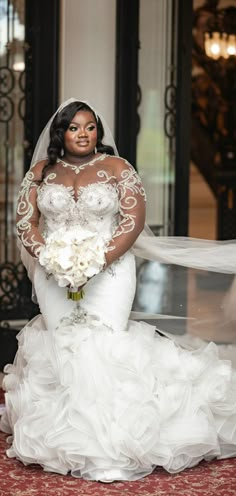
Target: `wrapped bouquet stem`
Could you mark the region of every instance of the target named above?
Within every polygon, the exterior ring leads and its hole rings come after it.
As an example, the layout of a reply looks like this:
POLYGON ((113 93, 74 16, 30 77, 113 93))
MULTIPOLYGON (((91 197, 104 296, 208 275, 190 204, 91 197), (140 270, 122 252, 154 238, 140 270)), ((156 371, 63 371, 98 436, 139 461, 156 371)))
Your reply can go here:
POLYGON ((84 229, 74 227, 68 230, 61 228, 47 237, 45 245, 40 252, 39 261, 41 265, 45 268, 46 272, 52 274, 60 287, 68 287, 67 297, 75 301, 79 301, 83 297, 84 293, 82 288, 90 278, 102 271, 106 261, 105 257, 106 247, 106 242, 95 233, 84 229))
POLYGON ((81 300, 84 296, 84 292, 83 289, 78 289, 73 287, 69 287, 67 290, 67 298, 73 300, 73 301, 77 301, 81 300))

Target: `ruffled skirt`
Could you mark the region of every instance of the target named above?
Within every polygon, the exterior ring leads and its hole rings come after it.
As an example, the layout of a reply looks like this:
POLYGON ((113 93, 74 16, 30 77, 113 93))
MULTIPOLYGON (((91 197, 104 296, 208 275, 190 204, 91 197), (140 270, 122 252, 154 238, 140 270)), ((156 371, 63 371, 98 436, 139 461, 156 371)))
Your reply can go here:
MULTIPOLYGON (((57 323, 56 327, 49 327, 42 315, 37 317, 20 332, 18 352, 14 364, 7 366, 4 386, 6 390, 6 411, 1 420, 1 429, 12 435, 7 453, 9 457, 16 457, 25 464, 38 463, 46 470, 63 474, 70 472, 73 476, 93 480, 135 480, 151 473, 156 466, 161 466, 172 473, 194 466, 202 459, 222 458, 236 455, 236 372, 232 370, 230 361, 219 359, 217 346, 211 343, 193 351, 185 350, 172 340, 158 334, 154 327, 142 322, 129 321, 118 331, 116 327, 122 316, 115 314, 114 327, 111 317, 102 319, 101 309, 93 315, 89 310, 89 288, 87 292, 88 300, 77 308, 75 302, 65 302, 65 306, 73 304, 73 311, 64 312, 64 318, 59 317, 62 304, 55 286, 54 305, 45 296, 46 284, 52 289, 53 281, 46 282, 39 270, 44 297, 57 323)), ((116 267, 116 275, 104 274, 104 288, 107 280, 113 284, 117 283, 119 271, 127 271, 124 263, 116 267)), ((111 315, 114 294, 110 293, 111 302, 107 301, 108 315, 111 315)), ((134 263, 129 257, 125 259, 129 265, 134 263)), ((122 315, 123 323, 125 312, 130 308, 125 308, 122 315)), ((98 295, 103 285, 98 284, 98 295)))

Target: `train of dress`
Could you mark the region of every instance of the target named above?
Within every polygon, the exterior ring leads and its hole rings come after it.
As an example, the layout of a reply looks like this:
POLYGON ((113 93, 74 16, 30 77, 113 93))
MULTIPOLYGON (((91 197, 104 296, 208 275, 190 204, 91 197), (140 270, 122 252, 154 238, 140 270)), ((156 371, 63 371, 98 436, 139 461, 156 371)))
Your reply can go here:
POLYGON ((14 435, 7 453, 9 457, 16 457, 25 464, 38 463, 46 470, 63 474, 70 472, 73 476, 93 480, 136 480, 152 472, 156 466, 163 466, 167 471, 174 473, 195 465, 202 459, 222 458, 236 455, 236 372, 232 370, 230 360, 219 360, 217 346, 211 343, 193 351, 186 350, 170 339, 159 335, 154 327, 143 322, 129 321, 125 331, 114 332, 99 320, 85 314, 82 309, 77 309, 79 323, 65 319, 63 324, 52 330, 46 330, 42 316, 38 316, 19 333, 19 350, 14 364, 7 367, 4 385, 7 390, 6 399, 7 409, 1 420, 1 429, 14 435))

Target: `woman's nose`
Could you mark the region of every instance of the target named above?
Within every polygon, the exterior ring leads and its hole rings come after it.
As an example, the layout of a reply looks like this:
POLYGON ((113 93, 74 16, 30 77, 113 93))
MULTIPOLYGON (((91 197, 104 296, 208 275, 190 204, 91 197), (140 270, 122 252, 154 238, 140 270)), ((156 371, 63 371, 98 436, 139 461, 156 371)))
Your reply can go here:
POLYGON ((86 128, 83 128, 81 127, 78 132, 78 135, 81 136, 87 136, 87 132, 86 128))

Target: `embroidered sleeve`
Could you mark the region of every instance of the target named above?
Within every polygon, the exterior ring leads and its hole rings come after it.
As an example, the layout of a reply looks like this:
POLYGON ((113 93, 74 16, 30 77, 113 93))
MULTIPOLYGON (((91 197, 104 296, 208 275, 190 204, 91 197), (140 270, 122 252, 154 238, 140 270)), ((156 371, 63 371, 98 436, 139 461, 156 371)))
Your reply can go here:
POLYGON ((124 254, 134 243, 141 231, 143 230, 145 221, 145 207, 146 195, 140 178, 134 168, 126 161, 122 159, 116 173, 119 196, 119 224, 108 247, 108 252, 106 257, 109 264, 124 254))
POLYGON ((26 173, 20 188, 17 207, 17 214, 16 221, 17 233, 22 243, 33 258, 38 258, 41 247, 44 245, 44 241, 38 229, 40 214, 37 204, 37 190, 40 180, 42 167, 37 164, 26 173))

